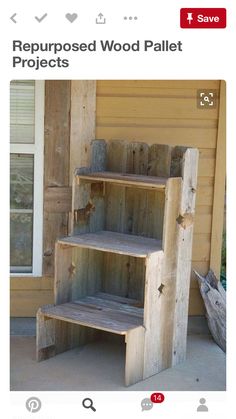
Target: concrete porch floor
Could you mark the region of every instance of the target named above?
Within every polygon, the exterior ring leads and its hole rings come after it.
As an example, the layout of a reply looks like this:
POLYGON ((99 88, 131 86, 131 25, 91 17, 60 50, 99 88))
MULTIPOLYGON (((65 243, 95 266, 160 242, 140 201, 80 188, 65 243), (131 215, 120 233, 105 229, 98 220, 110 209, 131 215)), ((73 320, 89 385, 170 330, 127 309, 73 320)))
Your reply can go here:
POLYGON ((121 390, 142 391, 157 389, 168 391, 224 391, 226 386, 225 379, 225 355, 208 334, 188 335, 187 358, 185 362, 175 367, 162 372, 130 387, 124 387, 124 355, 125 345, 99 341, 63 353, 40 363, 35 362, 35 336, 11 336, 11 391, 90 391, 112 390, 117 391, 121 390))

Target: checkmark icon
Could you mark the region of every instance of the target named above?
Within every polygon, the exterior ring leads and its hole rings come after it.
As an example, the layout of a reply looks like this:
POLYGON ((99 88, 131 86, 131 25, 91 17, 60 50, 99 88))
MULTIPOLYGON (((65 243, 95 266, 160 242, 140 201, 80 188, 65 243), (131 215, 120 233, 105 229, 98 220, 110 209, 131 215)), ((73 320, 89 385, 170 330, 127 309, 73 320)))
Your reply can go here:
POLYGON ((41 23, 47 16, 47 13, 44 14, 44 15, 40 17, 36 16, 35 15, 35 19, 39 22, 37 23, 41 23))

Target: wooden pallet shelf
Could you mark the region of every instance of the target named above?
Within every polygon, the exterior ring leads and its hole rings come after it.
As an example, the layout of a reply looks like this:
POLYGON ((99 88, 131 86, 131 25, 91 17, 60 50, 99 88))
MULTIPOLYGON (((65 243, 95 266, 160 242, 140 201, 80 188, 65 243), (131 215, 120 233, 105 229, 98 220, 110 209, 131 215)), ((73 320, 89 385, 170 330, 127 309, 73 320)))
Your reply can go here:
POLYGON ((58 240, 58 243, 63 245, 74 246, 85 248, 93 249, 108 252, 144 258, 150 254, 161 250, 161 242, 162 241, 134 235, 124 234, 108 231, 100 231, 96 233, 90 233, 82 234, 75 236, 71 236, 58 240))
POLYGON ((164 190, 168 179, 163 177, 150 176, 131 174, 125 173, 103 172, 92 172, 85 174, 77 174, 76 176, 78 181, 81 180, 92 182, 104 182, 123 185, 124 186, 133 186, 141 188, 148 189, 164 190))
POLYGON ((56 319, 73 323, 80 325, 110 332, 117 334, 124 335, 129 331, 143 325, 143 309, 138 307, 139 303, 138 301, 126 298, 119 297, 104 293, 96 293, 95 295, 85 297, 81 299, 67 303, 55 306, 46 306, 41 313, 50 318, 56 319))
POLYGON ((193 229, 196 193, 198 150, 179 147, 172 149, 165 145, 155 145, 150 147, 138 143, 126 145, 122 142, 107 142, 95 139, 92 143, 90 168, 80 168, 75 171, 72 188, 72 210, 70 218, 70 236, 56 240, 55 252, 54 305, 40 307, 37 314, 37 360, 42 361, 72 348, 92 342, 97 339, 106 338, 106 332, 124 336, 126 346, 125 357, 125 385, 131 385, 179 363, 185 359, 193 229))

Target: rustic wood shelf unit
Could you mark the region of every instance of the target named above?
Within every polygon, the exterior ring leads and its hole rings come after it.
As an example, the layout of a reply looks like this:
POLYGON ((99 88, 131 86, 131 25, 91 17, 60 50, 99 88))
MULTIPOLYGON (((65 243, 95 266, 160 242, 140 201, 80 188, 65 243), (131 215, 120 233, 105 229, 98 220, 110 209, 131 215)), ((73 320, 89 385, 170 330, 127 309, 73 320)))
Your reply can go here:
POLYGON ((126 345, 125 366, 125 384, 130 385, 177 364, 185 359, 192 242, 197 181, 198 150, 194 149, 156 145, 150 147, 146 144, 115 141, 94 140, 91 144, 91 168, 78 168, 74 174, 72 190, 72 207, 69 236, 58 239, 55 246, 54 304, 41 307, 37 314, 37 360, 41 361, 79 345, 83 345, 102 337, 104 333, 124 336, 126 345))

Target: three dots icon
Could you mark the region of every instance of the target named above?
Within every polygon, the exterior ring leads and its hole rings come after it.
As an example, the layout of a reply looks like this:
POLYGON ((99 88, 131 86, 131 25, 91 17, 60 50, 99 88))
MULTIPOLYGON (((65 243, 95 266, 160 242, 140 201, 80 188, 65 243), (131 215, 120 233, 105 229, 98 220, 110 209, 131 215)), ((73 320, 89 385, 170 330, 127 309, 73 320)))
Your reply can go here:
POLYGON ((138 17, 136 16, 132 17, 134 16, 124 16, 124 20, 130 20, 128 21, 134 20, 138 20, 138 17))

